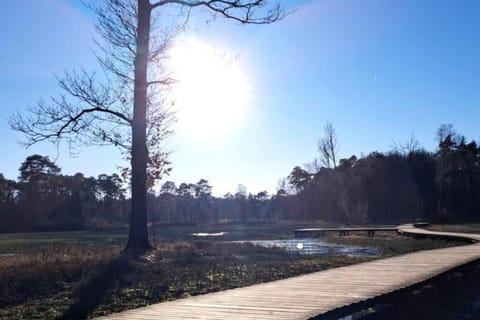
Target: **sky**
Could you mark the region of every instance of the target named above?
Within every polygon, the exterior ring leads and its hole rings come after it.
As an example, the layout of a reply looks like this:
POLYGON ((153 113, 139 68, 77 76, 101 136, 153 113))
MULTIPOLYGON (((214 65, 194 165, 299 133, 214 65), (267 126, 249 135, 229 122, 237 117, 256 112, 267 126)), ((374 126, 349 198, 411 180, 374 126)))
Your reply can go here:
MULTIPOLYGON (((480 132, 480 2, 472 0, 453 1, 383 0, 292 0, 282 2, 291 13, 282 21, 272 25, 244 26, 219 18, 207 24, 204 14, 194 12, 187 30, 180 36, 181 42, 191 44, 198 57, 213 48, 234 60, 218 72, 217 83, 189 75, 192 84, 205 82, 211 88, 203 90, 206 101, 204 106, 180 89, 176 98, 185 106, 173 128, 176 132, 167 142, 173 166, 172 174, 164 180, 195 183, 203 177, 209 181, 216 196, 236 191, 238 184, 246 185, 248 191, 254 193, 264 190, 275 192, 279 179, 288 176, 294 166, 308 163, 318 156, 317 142, 327 121, 332 122, 338 134, 340 158, 365 155, 373 151, 387 152, 395 142, 408 140, 413 133, 426 150, 436 150, 435 133, 440 124, 450 123, 469 139, 479 139, 480 132), (221 92, 228 99, 209 111, 209 97, 217 96, 221 92), (234 80, 218 80, 228 69, 234 80), (208 112, 220 115, 214 122, 208 112), (186 122, 188 117, 199 121, 186 122), (235 72, 227 68, 234 64, 235 72)), ((58 149, 45 142, 26 149, 19 144, 23 136, 9 129, 7 119, 16 112, 24 113, 40 99, 56 95, 59 91, 54 75, 80 68, 95 69, 97 65, 93 54, 94 16, 76 0, 17 0, 3 3, 0 15, 0 132, 1 141, 0 172, 10 179, 16 179, 21 162, 29 155, 37 153, 53 158, 65 174, 84 173, 88 176, 117 172, 117 167, 123 164, 120 154, 114 147, 88 147, 72 158, 65 145, 58 149)), ((176 52, 172 59, 181 66, 187 65, 185 60, 174 60, 182 54, 176 52)), ((195 65, 215 65, 202 61, 193 59, 195 65)))

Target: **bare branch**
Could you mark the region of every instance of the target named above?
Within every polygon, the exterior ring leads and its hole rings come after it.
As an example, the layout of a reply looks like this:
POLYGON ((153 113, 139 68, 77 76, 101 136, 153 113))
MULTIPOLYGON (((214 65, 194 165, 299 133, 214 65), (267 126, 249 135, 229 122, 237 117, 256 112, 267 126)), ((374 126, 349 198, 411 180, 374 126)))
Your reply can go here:
MULTIPOLYGON (((80 118, 84 113, 97 112, 101 112, 110 114, 119 118, 124 121, 129 125, 131 124, 131 119, 123 113, 111 109, 110 106, 114 106, 117 101, 117 97, 112 95, 111 87, 104 85, 96 86, 94 80, 94 75, 89 75, 83 71, 80 75, 75 72, 71 74, 67 73, 64 78, 57 78, 60 87, 67 93, 92 107, 84 110, 83 108, 79 113, 80 118)), ((67 104, 63 95, 62 102, 55 101, 58 105, 67 104)))
POLYGON ((323 164, 328 168, 335 168, 337 165, 337 156, 339 148, 335 129, 332 123, 326 122, 324 129, 324 136, 318 142, 318 149, 321 157, 320 159, 323 164))
POLYGON ((219 0, 199 1, 177 0, 161 0, 150 5, 152 9, 170 4, 174 4, 191 8, 198 7, 205 7, 212 11, 215 14, 220 14, 226 18, 234 20, 242 24, 271 24, 284 18, 286 14, 280 3, 276 3, 267 8, 268 1, 264 0, 247 1, 245 0, 219 0), (258 14, 258 10, 263 8, 267 9, 258 14))
POLYGON ((410 137, 407 141, 403 142, 395 141, 392 142, 392 146, 393 152, 404 156, 407 156, 421 149, 421 144, 416 138, 413 132, 412 132, 410 137))
POLYGON ((150 81, 146 84, 149 86, 154 85, 160 85, 169 86, 177 82, 175 79, 169 78, 168 78, 161 80, 156 80, 150 81))

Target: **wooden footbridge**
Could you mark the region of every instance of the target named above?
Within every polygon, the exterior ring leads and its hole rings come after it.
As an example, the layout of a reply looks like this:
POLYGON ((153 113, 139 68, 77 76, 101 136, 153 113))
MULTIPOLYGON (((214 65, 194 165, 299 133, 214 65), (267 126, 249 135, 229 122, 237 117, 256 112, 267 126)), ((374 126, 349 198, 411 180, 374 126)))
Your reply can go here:
POLYGON ((324 236, 329 233, 338 233, 339 236, 343 236, 351 234, 351 233, 366 232, 368 236, 374 236, 375 232, 386 231, 397 231, 397 227, 368 227, 366 228, 312 228, 300 229, 294 230, 294 235, 299 238, 314 237, 324 236))
POLYGON ((444 232, 437 232, 416 228, 412 225, 404 225, 396 228, 399 233, 407 235, 468 240, 474 244, 455 247, 416 252, 395 257, 347 266, 271 282, 161 303, 110 315, 102 319, 247 319, 308 319, 334 312, 372 299, 425 281, 460 266, 480 259, 480 235, 444 232))

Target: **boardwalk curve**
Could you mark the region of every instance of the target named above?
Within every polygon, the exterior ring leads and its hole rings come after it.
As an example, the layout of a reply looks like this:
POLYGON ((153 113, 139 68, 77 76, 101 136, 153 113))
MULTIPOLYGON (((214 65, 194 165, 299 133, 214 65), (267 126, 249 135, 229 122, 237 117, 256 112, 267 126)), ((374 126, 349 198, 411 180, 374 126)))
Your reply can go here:
POLYGON ((430 237, 442 237, 469 240, 476 243, 462 246, 415 252, 399 256, 342 267, 256 285, 166 302, 110 315, 98 319, 239 319, 308 319, 354 304, 358 303, 420 283, 455 268, 480 259, 480 235, 432 231, 416 228, 412 225, 403 225, 398 227, 398 232, 407 235, 430 237))

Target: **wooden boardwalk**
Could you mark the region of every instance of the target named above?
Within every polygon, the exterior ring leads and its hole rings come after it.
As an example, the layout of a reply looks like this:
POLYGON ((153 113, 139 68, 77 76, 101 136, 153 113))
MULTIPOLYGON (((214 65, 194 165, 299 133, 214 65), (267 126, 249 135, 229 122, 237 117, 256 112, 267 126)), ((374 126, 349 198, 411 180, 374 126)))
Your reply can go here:
MULTIPOLYGON (((408 287, 465 264, 480 259, 480 243, 463 246, 416 252, 400 256, 332 269, 272 282, 166 302, 110 315, 101 319, 229 319, 308 319, 344 307, 370 299, 404 288, 408 287)), ((400 233, 412 235, 458 238, 480 241, 480 235, 472 234, 434 232, 415 228, 409 224, 397 228, 400 233)))
POLYGON ((347 235, 351 233, 366 232, 370 236, 374 236, 375 232, 385 231, 389 231, 396 232, 398 227, 366 227, 364 228, 314 228, 298 229, 293 231, 296 238, 319 237, 324 236, 328 233, 332 233, 333 232, 337 233, 341 236, 347 235))

